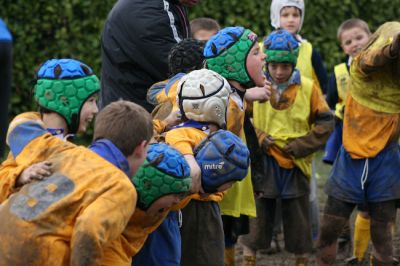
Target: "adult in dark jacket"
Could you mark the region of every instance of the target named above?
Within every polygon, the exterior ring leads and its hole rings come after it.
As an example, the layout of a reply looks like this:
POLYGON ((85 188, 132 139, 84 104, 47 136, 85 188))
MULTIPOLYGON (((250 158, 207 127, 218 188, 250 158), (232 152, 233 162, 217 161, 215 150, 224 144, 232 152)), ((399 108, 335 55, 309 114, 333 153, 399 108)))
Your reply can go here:
POLYGON ((8 108, 10 96, 11 88, 11 80, 12 58, 12 37, 6 25, 0 17, 0 158, 4 155, 5 145, 5 139, 6 133, 8 126, 8 108))
POLYGON ((144 107, 150 112, 153 107, 146 100, 147 89, 154 83, 166 79, 168 75, 168 53, 173 45, 190 36, 190 29, 186 6, 192 6, 200 2, 197 0, 119 0, 109 14, 103 30, 101 42, 102 46, 102 62, 100 104, 101 108, 118 99, 130 100, 144 107))

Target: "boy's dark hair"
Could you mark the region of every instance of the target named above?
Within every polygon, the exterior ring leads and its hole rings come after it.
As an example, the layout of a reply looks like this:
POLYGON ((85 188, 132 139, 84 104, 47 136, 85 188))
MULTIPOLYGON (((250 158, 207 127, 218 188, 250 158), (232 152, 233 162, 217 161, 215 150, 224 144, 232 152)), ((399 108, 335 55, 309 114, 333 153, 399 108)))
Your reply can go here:
POLYGON ((203 17, 194 19, 190 22, 191 32, 192 38, 196 32, 200 30, 205 30, 210 31, 215 30, 217 33, 220 29, 220 26, 217 21, 211 18, 203 17))
POLYGON ((95 122, 93 140, 106 139, 110 140, 125 156, 131 155, 135 148, 144 141, 149 141, 153 135, 153 127, 151 115, 142 107, 132 102, 120 100, 112 103, 108 105, 97 114, 95 122))
POLYGON ((341 36, 344 31, 357 27, 365 31, 369 36, 371 33, 368 24, 363 20, 357 18, 353 18, 345 21, 340 25, 337 31, 337 37, 340 43, 341 41, 341 36))
POLYGON ((200 41, 193 39, 186 39, 178 43, 172 47, 168 57, 169 67, 169 71, 171 76, 175 75, 178 73, 189 73, 190 71, 197 70, 203 68, 204 62, 203 50, 204 46, 200 41))

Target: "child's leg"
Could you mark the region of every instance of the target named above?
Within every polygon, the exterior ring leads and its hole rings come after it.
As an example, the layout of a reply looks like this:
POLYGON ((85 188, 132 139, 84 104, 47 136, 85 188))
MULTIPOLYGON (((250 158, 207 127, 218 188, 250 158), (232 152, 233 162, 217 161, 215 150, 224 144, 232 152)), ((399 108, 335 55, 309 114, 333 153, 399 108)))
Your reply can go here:
POLYGON ((235 264, 235 245, 230 245, 232 246, 225 246, 224 253, 224 265, 227 266, 234 266, 235 264))
POLYGON ((282 204, 281 199, 277 199, 276 202, 276 207, 274 217, 274 226, 272 236, 271 245, 269 249, 267 250, 267 254, 272 254, 277 253, 281 251, 280 245, 279 244, 278 235, 282 233, 282 204))
POLYGON ((233 266, 235 259, 235 246, 240 235, 249 234, 249 217, 245 215, 241 215, 240 217, 235 217, 226 215, 222 215, 222 218, 224 234, 225 243, 224 260, 225 266, 233 266))
POLYGON ((222 215, 223 228, 224 234, 224 243, 225 247, 224 252, 224 262, 225 266, 233 266, 235 263, 235 245, 237 241, 237 237, 235 237, 234 230, 234 221, 235 217, 224 215, 222 215))
POLYGON ((296 198, 286 199, 282 199, 282 212, 283 224, 285 240, 285 249, 289 252, 295 254, 296 258, 296 265, 306 265, 307 253, 311 252, 312 248, 311 229, 309 213, 309 195, 308 193, 304 195, 296 198))
POLYGON ((312 241, 316 241, 318 237, 319 229, 319 225, 320 221, 319 216, 319 205, 317 191, 316 171, 315 166, 315 158, 312 162, 312 173, 310 183, 310 194, 309 198, 310 202, 310 206, 309 211, 310 215, 311 231, 312 241))
POLYGON ((332 265, 335 261, 336 254, 337 250, 337 240, 339 236, 342 231, 344 225, 347 223, 352 211, 353 211, 355 204, 342 201, 329 196, 325 207, 324 214, 321 225, 321 230, 317 246, 318 250, 317 257, 317 265, 332 265))
POLYGON ((394 200, 376 203, 368 203, 370 212, 371 220, 371 237, 374 247, 374 257, 379 261, 384 263, 388 263, 393 262, 393 252, 392 229, 392 224, 394 223, 396 214, 395 199, 394 200))
POLYGON ((245 261, 248 258, 252 258, 253 262, 255 259, 257 249, 265 249, 269 247, 271 242, 272 238, 275 217, 276 200, 274 199, 261 198, 256 200, 257 217, 253 219, 250 219, 250 233, 246 235, 240 237, 239 241, 243 246, 243 257, 245 261))
POLYGON ((351 240, 351 234, 350 223, 346 223, 338 239, 338 252, 347 252, 348 247, 349 248, 351 240))
POLYGON ((208 201, 202 201, 192 200, 182 211, 182 225, 181 229, 182 249, 181 266, 193 266, 202 265, 219 266, 224 265, 224 238, 222 222, 219 206, 216 202, 208 201))

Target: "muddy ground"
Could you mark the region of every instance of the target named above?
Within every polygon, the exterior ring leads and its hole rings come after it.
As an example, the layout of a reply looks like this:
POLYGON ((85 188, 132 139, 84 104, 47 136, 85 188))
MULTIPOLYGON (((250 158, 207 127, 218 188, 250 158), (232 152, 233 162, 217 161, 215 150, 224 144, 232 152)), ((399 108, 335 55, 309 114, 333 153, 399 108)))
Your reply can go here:
MULTIPOLYGON (((256 266, 283 266, 294 265, 295 261, 293 255, 283 250, 283 251, 272 255, 268 255, 266 250, 259 250, 257 253, 257 257, 256 266)), ((322 217, 326 196, 323 190, 324 185, 329 175, 331 167, 321 162, 322 151, 317 156, 316 166, 317 170, 317 175, 318 191, 320 206, 320 217, 322 217)), ((394 240, 395 256, 400 256, 400 239, 399 235, 400 215, 398 211, 397 218, 397 223, 395 235, 394 240)), ((335 265, 341 266, 346 264, 345 259, 352 256, 352 251, 350 247, 346 250, 344 250, 338 254, 335 265)), ((237 244, 236 251, 236 265, 238 266, 242 265, 242 248, 237 244)), ((308 265, 315 265, 315 253, 310 255, 308 265)), ((354 222, 355 216, 355 211, 351 218, 351 226, 353 231, 354 222)), ((284 247, 283 237, 281 234, 279 237, 280 241, 279 242, 281 247, 284 247)), ((372 251, 371 242, 367 253, 368 254, 372 251)), ((367 261, 364 265, 369 265, 367 261)))

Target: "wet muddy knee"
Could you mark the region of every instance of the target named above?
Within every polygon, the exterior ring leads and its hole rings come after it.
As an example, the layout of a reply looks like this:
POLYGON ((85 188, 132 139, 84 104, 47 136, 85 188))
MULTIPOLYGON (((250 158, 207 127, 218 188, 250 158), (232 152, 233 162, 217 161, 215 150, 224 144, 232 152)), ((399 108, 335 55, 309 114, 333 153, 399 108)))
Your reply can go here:
POLYGON ((318 240, 317 249, 318 249, 317 258, 319 265, 332 265, 335 261, 337 245, 337 240, 343 229, 343 228, 348 221, 348 217, 349 217, 355 205, 348 203, 329 197, 325 209, 323 219, 322 219, 320 236, 318 240))
POLYGON ((391 258, 393 254, 393 247, 392 236, 391 227, 392 223, 386 222, 382 222, 371 220, 371 239, 373 243, 375 249, 378 254, 384 258, 391 258))
POLYGON ((348 222, 346 218, 325 214, 322 221, 321 225, 321 229, 320 236, 318 240, 318 249, 319 249, 335 244, 336 246, 336 242, 343 229, 344 225, 348 222))
POLYGON ((396 210, 394 202, 390 201, 389 202, 373 203, 369 204, 371 219, 371 239, 373 243, 375 250, 379 256, 379 258, 385 261, 391 261, 393 253, 392 229, 395 219, 396 210))

